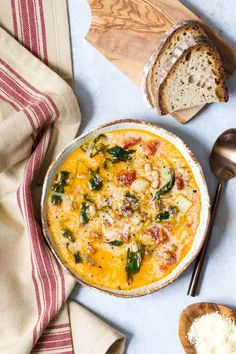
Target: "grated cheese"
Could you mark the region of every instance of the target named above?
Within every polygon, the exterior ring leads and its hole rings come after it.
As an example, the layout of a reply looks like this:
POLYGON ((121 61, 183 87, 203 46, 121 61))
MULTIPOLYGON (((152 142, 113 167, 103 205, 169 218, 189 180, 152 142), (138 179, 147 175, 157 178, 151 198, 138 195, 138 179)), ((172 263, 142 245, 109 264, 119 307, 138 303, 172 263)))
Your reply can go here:
POLYGON ((191 344, 195 346, 197 354, 236 354, 236 325, 234 321, 224 316, 217 312, 212 313, 204 315, 198 318, 193 322, 187 335, 188 339, 191 344))

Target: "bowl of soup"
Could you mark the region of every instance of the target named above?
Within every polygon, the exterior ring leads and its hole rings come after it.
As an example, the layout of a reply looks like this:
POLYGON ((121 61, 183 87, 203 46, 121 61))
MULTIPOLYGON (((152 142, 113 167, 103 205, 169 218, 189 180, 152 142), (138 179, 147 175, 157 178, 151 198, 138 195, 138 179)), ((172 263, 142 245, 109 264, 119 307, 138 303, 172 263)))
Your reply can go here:
POLYGON ((126 120, 112 122, 93 129, 74 140, 59 154, 48 170, 43 187, 41 206, 43 231, 51 249, 58 260, 77 281, 83 284, 117 296, 130 297, 148 294, 169 284, 179 276, 194 259, 203 244, 209 220, 210 201, 205 180, 200 165, 190 150, 181 139, 168 131, 154 124, 138 120, 126 120))

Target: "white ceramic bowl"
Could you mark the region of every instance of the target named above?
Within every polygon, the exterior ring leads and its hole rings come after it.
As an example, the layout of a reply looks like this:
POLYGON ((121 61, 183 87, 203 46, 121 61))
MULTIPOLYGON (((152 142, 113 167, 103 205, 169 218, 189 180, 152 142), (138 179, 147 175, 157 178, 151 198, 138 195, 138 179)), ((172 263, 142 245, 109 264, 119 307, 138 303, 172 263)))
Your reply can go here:
POLYGON ((41 210, 43 231, 47 241, 52 251, 57 259, 78 282, 116 296, 127 297, 132 297, 145 295, 158 290, 169 284, 177 278, 190 264, 194 259, 200 250, 204 240, 209 222, 210 210, 210 202, 207 187, 203 173, 199 163, 191 151, 182 140, 170 132, 152 123, 139 120, 125 119, 106 124, 93 129, 74 140, 61 152, 58 155, 49 168, 45 178, 42 193, 41 206, 41 210), (60 257, 58 251, 48 227, 46 212, 46 201, 49 190, 56 173, 59 167, 71 153, 93 135, 107 132, 113 130, 130 129, 141 129, 158 135, 170 142, 179 150, 190 166, 193 173, 201 194, 201 204, 200 221, 194 241, 191 249, 185 257, 172 272, 162 279, 142 287, 130 290, 115 290, 93 285, 68 268, 60 257))

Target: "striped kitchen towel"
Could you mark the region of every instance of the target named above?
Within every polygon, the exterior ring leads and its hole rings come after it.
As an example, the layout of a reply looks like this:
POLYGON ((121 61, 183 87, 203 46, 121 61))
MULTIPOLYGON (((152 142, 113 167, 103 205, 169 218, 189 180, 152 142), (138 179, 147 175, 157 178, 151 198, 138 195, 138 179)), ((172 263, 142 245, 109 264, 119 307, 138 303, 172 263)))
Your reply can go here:
POLYGON ((39 203, 44 175, 51 161, 64 146, 75 137, 80 123, 80 113, 76 98, 70 86, 72 82, 72 69, 68 23, 67 5, 65 0, 0 0, 0 176, 0 330, 0 354, 49 353, 76 353, 86 354, 123 353, 125 342, 124 336, 107 325, 76 303, 66 301, 75 284, 73 280, 60 266, 47 247, 41 231, 39 203))

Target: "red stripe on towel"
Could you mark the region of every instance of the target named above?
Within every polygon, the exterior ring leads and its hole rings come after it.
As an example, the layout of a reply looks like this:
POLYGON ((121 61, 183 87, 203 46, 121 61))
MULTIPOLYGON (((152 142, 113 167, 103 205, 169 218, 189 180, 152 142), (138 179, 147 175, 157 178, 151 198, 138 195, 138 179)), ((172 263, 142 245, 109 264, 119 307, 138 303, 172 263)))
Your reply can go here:
POLYGON ((70 328, 70 324, 68 323, 64 324, 50 325, 48 325, 46 329, 49 330, 59 329, 64 328, 70 328))
POLYGON ((22 42, 22 44, 36 56, 47 64, 48 64, 48 55, 47 42, 45 20, 45 15, 42 0, 22 0, 18 1, 14 0, 11 0, 12 14, 13 27, 14 35, 16 39, 22 42))
POLYGON ((34 350, 38 350, 42 351, 44 348, 44 350, 53 349, 62 349, 67 348, 69 349, 71 345, 71 341, 70 339, 66 339, 62 341, 57 341, 49 343, 50 342, 42 343, 37 343, 35 346, 34 350))
POLYGON ((57 333, 59 334, 51 333, 53 334, 42 335, 39 340, 38 343, 46 342, 50 342, 61 341, 66 339, 67 340, 71 338, 70 336, 70 332, 66 331, 68 332, 62 333, 57 333))
POLYGON ((19 39, 18 32, 17 20, 16 11, 15 0, 11 0, 12 13, 13 25, 14 36, 17 40, 19 39))
POLYGON ((42 0, 38 0, 39 7, 40 13, 41 31, 42 38, 43 50, 43 57, 45 64, 48 64, 48 56, 47 49, 46 34, 46 30, 44 16, 43 4, 42 0))

